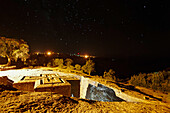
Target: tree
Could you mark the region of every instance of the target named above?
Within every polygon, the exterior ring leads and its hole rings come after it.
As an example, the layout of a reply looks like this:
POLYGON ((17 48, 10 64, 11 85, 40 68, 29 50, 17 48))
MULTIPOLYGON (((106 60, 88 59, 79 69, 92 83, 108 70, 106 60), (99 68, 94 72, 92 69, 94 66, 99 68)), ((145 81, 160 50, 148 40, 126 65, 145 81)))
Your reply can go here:
POLYGON ((47 60, 46 62, 46 58, 45 55, 40 54, 36 56, 35 56, 37 60, 37 63, 35 63, 39 66, 44 66, 42 65, 46 64, 47 60))
POLYGON ((75 68, 76 70, 80 71, 81 69, 81 65, 77 64, 76 63, 75 68))
POLYGON ((7 57, 8 61, 6 65, 5 63, 5 66, 9 66, 11 64, 11 60, 13 60, 17 61, 19 57, 22 61, 27 61, 25 60, 29 58, 29 53, 28 55, 29 50, 29 46, 27 44, 24 40, 19 40, 10 38, 0 37, 0 56, 5 57, 7 57))
POLYGON ((47 67, 51 67, 52 65, 52 63, 50 61, 47 65, 47 67))
POLYGON ((67 69, 69 72, 74 69, 74 66, 70 65, 73 63, 73 60, 69 58, 68 57, 65 61, 65 63, 67 67, 67 69))
POLYGON ((32 59, 34 60, 29 60, 29 63, 33 66, 35 66, 37 63, 37 59, 32 59))
POLYGON ((94 71, 94 67, 95 63, 91 60, 89 60, 91 59, 87 60, 85 65, 82 66, 82 69, 90 75, 92 71, 93 72, 94 71))
POLYGON ((115 74, 115 70, 114 72, 111 68, 107 73, 105 70, 103 77, 106 78, 116 80, 115 74))
POLYGON ((63 59, 59 59, 58 66, 59 68, 63 68, 63 63, 64 63, 63 59))
POLYGON ((57 59, 53 59, 53 66, 59 66, 59 60, 61 59, 55 58, 57 59))
POLYGON ((53 59, 52 64, 53 66, 57 66, 61 68, 63 67, 63 61, 64 63, 63 59, 61 59, 55 58, 57 59, 53 59))
POLYGON ((69 67, 70 67, 70 66, 73 62, 73 60, 69 58, 68 57, 65 61, 66 66, 69 67))

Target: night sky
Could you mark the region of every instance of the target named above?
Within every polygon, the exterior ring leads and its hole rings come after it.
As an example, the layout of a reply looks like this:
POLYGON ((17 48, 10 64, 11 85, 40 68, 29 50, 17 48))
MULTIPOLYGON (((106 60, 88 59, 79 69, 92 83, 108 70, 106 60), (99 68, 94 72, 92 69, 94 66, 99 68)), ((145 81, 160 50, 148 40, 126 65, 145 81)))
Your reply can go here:
POLYGON ((43 52, 49 50, 56 52, 67 53, 74 53, 87 54, 99 56, 120 57, 168 57, 170 48, 170 7, 167 0, 0 0, 0 36, 15 38, 21 38, 28 42, 30 46, 30 52, 34 52, 38 51, 43 52))

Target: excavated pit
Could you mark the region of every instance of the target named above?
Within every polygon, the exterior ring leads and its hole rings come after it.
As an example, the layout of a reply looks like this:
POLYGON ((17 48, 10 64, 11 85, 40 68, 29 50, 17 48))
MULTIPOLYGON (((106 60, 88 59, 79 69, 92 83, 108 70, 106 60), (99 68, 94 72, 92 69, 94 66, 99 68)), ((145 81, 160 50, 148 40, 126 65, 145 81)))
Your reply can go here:
MULTIPOLYGON (((122 96, 120 92, 116 89, 110 88, 102 84, 92 80, 89 78, 81 76, 74 74, 70 74, 61 72, 51 71, 46 71, 29 69, 25 69, 25 71, 23 70, 15 70, 15 72, 10 73, 3 71, 4 72, 0 72, 0 76, 6 76, 10 79, 14 81, 14 84, 23 83, 19 81, 22 80, 24 80, 24 78, 29 78, 25 76, 33 76, 37 77, 37 75, 41 77, 42 77, 42 74, 52 74, 59 75, 59 80, 63 81, 64 79, 65 81, 60 83, 65 84, 68 86, 69 86, 68 83, 69 83, 71 87, 69 87, 71 88, 67 87, 64 89, 65 86, 61 88, 63 88, 63 90, 60 89, 60 87, 61 86, 56 86, 56 88, 52 88, 50 89, 55 89, 54 92, 56 92, 60 94, 64 94, 67 93, 67 95, 74 97, 85 99, 100 101, 106 102, 121 101, 132 101, 125 98, 123 99, 121 98, 122 96), (68 79, 67 76, 71 76, 77 78, 75 79, 68 79), (71 91, 68 94, 67 92, 71 91), (66 77, 67 79, 64 78, 66 77), (69 90, 66 90, 67 89, 69 90)), ((36 85, 31 84, 30 87, 29 86, 27 82, 26 83, 27 87, 29 87, 30 89, 27 91, 39 91, 44 92, 41 86, 40 89, 32 90, 31 88, 35 88, 36 85)), ((36 83, 37 81, 36 79, 35 84, 41 85, 44 82, 41 80, 38 81, 41 83, 36 83)), ((19 84, 19 89, 20 87, 22 91, 22 87, 23 88, 27 88, 21 85, 23 84, 19 84)), ((51 82, 50 81, 47 77, 47 82, 51 82)), ((48 89, 47 87, 44 91, 48 91, 48 89)))

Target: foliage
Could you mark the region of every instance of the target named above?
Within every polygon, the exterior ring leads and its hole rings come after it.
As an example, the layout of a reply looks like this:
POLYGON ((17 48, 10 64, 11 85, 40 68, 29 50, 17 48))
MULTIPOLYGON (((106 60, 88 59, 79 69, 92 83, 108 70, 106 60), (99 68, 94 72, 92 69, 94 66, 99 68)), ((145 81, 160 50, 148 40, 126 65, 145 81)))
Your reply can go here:
POLYGON ((111 68, 107 73, 105 70, 103 77, 107 79, 111 79, 116 81, 115 72, 115 70, 114 72, 111 68))
POLYGON ((77 64, 76 63, 75 68, 76 70, 80 71, 81 69, 81 65, 77 64))
POLYGON ((36 65, 41 66, 43 66, 45 64, 46 65, 48 61, 47 61, 45 56, 40 54, 41 55, 37 55, 36 60, 37 58, 37 62, 36 65))
POLYGON ((63 59, 60 59, 59 62, 60 62, 58 67, 61 68, 63 68, 64 65, 62 64, 64 63, 63 59))
POLYGON ((70 70, 74 70, 74 66, 71 65, 65 69, 69 70, 67 71, 70 72, 72 71, 70 70))
POLYGON ((88 59, 90 60, 87 60, 85 65, 82 66, 82 70, 86 72, 90 75, 92 71, 93 73, 95 64, 92 60, 88 59))
POLYGON ((138 86, 140 86, 154 89, 155 90, 159 90, 163 92, 170 92, 170 87, 169 89, 170 83, 170 73, 163 71, 162 73, 161 71, 157 73, 149 73, 147 74, 143 73, 145 74, 139 73, 141 74, 132 76, 129 82, 131 84, 138 86))
POLYGON ((63 63, 64 63, 63 59, 59 59, 58 66, 59 68, 63 68, 63 63))
POLYGON ((63 67, 63 59, 59 59, 57 58, 53 60, 53 66, 63 67))
POLYGON ((57 58, 55 59, 53 59, 52 64, 53 62, 53 66, 58 66, 59 65, 58 62, 59 64, 59 59, 57 58))
POLYGON ((73 60, 69 58, 68 57, 65 61, 66 66, 69 67, 73 62, 73 60))
POLYGON ((48 68, 49 67, 53 66, 61 68, 63 68, 63 63, 64 63, 63 59, 60 59, 56 58, 51 61, 47 63, 48 68))
POLYGON ((74 66, 70 65, 73 63, 73 60, 69 58, 65 59, 65 65, 68 67, 66 67, 69 72, 74 69, 74 66))
POLYGON ((30 65, 35 66, 37 63, 37 59, 32 59, 34 60, 29 60, 29 64, 32 64, 30 65))
POLYGON ((16 62, 19 58, 23 61, 27 61, 25 60, 29 58, 29 53, 28 55, 29 50, 29 46, 27 44, 24 40, 19 40, 10 38, 0 37, 0 56, 5 57, 9 58, 8 59, 8 61, 7 65, 10 65, 11 64, 11 60, 15 60, 16 62))
POLYGON ((51 67, 52 65, 52 63, 50 61, 47 65, 47 67, 51 67))

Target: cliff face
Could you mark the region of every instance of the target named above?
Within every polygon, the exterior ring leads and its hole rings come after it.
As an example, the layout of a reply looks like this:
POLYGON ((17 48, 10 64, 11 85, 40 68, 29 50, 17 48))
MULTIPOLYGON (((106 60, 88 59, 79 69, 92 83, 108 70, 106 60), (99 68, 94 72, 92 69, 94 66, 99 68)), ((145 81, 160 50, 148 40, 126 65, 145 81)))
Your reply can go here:
POLYGON ((123 99, 121 99, 118 97, 116 95, 115 91, 112 89, 103 85, 96 81, 94 81, 88 78, 86 78, 82 76, 81 78, 80 85, 80 98, 82 98, 92 100, 107 102, 119 101, 123 101, 123 99))

